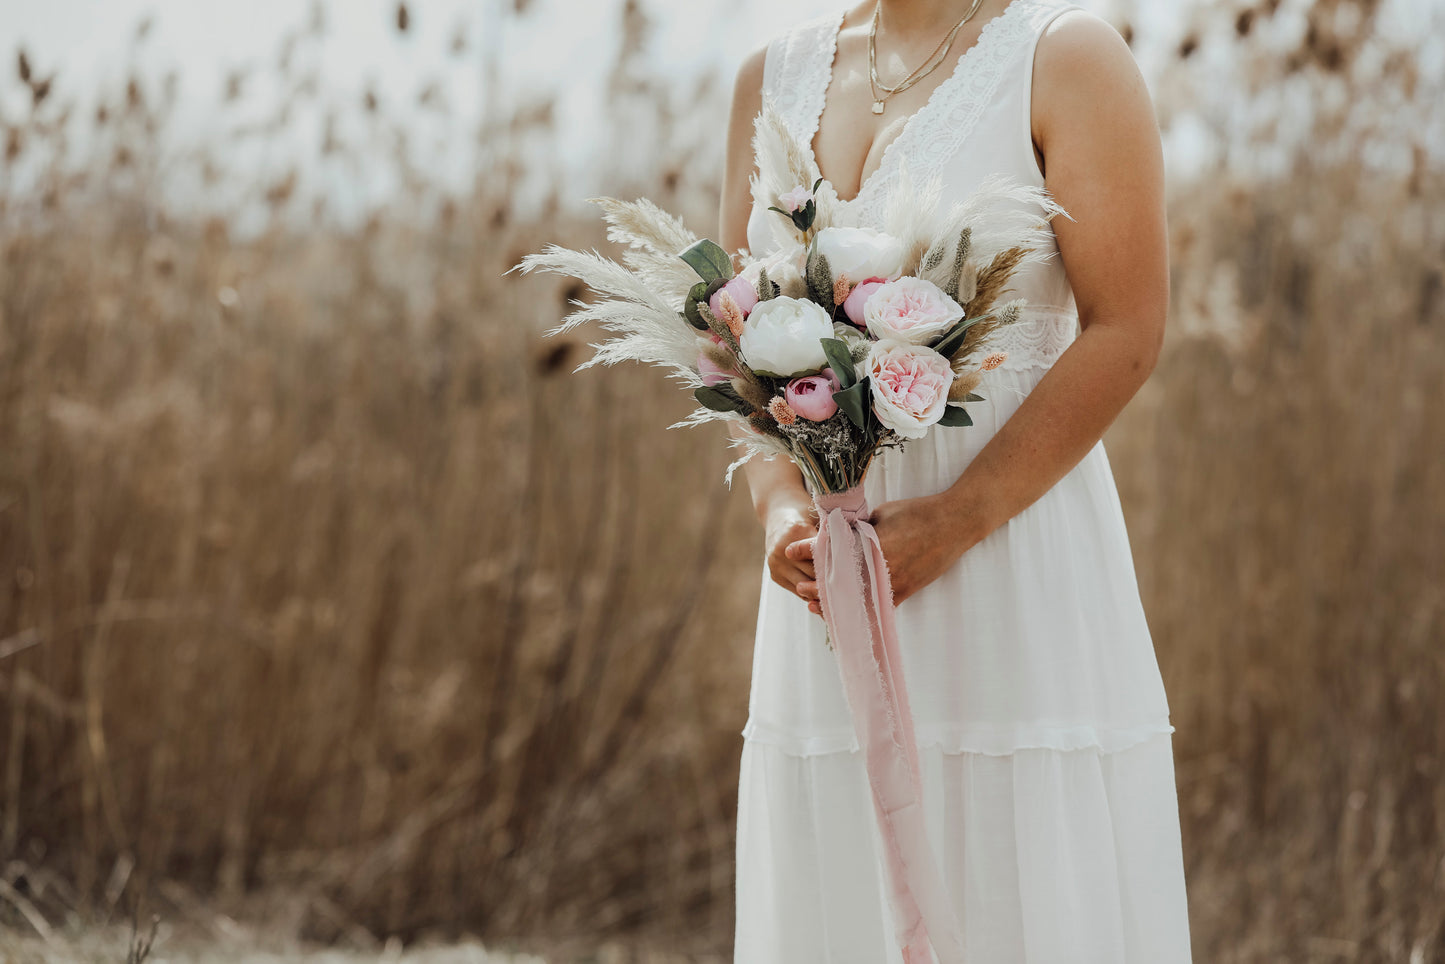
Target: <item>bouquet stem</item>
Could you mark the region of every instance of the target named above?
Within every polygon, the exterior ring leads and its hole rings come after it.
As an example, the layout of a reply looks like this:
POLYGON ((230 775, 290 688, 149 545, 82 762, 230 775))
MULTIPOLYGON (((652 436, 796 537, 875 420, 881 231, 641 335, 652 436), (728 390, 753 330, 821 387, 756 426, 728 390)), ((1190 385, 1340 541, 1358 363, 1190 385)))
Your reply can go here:
POLYGON ((861 483, 841 492, 813 491, 820 522, 814 557, 823 615, 838 659, 846 697, 865 762, 881 838, 895 933, 907 964, 933 964, 930 945, 939 964, 963 964, 962 933, 926 833, 917 742, 906 689, 889 575, 861 483))

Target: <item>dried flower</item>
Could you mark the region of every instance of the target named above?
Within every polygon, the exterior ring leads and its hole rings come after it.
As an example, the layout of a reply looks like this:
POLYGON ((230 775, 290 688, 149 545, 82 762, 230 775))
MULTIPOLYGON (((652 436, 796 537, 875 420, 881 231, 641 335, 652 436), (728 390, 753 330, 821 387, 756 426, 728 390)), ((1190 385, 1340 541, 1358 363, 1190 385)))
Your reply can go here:
POLYGON ((716 296, 717 307, 720 311, 719 317, 724 323, 735 339, 740 338, 744 327, 744 312, 728 290, 724 289, 718 292, 716 296))
POLYGON ((1001 351, 991 353, 984 358, 980 368, 981 371, 991 371, 1002 365, 1007 358, 1007 352, 1001 351))
POLYGON ((774 396, 769 403, 768 410, 780 425, 790 425, 797 421, 798 416, 783 396, 774 396))

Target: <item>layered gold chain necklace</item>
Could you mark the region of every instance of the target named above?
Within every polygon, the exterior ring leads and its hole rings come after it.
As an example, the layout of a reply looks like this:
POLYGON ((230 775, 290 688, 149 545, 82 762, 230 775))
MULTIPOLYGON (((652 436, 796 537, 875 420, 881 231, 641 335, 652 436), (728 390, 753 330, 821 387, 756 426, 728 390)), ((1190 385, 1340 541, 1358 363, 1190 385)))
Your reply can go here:
POLYGON ((930 73, 944 60, 958 31, 964 23, 971 19, 980 7, 982 0, 974 0, 969 10, 940 43, 921 67, 916 69, 895 86, 889 88, 879 80, 876 65, 876 35, 881 12, 881 0, 875 6, 868 41, 870 88, 873 98, 872 113, 882 114, 888 97, 908 89, 930 73))

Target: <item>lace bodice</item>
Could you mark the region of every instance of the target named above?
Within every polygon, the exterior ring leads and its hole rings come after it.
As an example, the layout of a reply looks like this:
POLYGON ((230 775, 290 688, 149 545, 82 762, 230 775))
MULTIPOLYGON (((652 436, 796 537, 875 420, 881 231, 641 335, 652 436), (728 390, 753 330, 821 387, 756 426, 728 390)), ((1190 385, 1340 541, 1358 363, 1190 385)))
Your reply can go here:
MULTIPOLYGON (((1066 0, 1015 0, 984 25, 975 44, 960 55, 953 69, 887 145, 877 168, 865 179, 854 199, 839 199, 838 208, 846 223, 880 228, 886 201, 901 181, 901 169, 906 164, 916 185, 938 175, 946 188, 945 202, 962 198, 989 173, 1004 172, 1025 183, 1044 186, 1032 149, 1029 109, 1033 51, 1043 27, 1058 14, 1078 6, 1066 0), (963 150, 971 138, 976 149, 963 150)), ((765 63, 763 85, 809 157, 823 110, 844 13, 842 9, 794 25, 771 41, 765 63)), ((1018 273, 1011 297, 1025 297, 1029 304, 1019 322, 997 333, 996 345, 1009 354, 1004 368, 1027 370, 1049 367, 1075 337, 1079 326, 1073 296, 1051 235, 1054 257, 1044 264, 1027 266, 1018 273)), ((761 220, 772 215, 755 207, 749 221, 749 245, 755 255, 767 250, 766 231, 761 230, 761 220)))

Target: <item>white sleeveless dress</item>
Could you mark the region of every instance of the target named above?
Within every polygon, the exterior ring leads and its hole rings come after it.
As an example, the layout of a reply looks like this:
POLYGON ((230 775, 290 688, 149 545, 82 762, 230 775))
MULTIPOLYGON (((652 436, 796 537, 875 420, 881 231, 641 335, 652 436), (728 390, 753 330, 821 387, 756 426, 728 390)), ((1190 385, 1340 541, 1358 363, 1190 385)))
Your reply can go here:
MULTIPOLYGON (((1144 614, 1115 483, 1102 442, 1046 494, 962 556, 946 573, 899 605, 897 622, 920 748, 928 828, 964 934, 969 961, 979 964, 1178 964, 1191 958, 1168 704, 1144 614)), ((764 565, 738 798, 735 959, 738 964, 901 964, 884 897, 878 835, 865 769, 821 617, 772 581, 764 565)), ((855 200, 842 205, 847 223, 882 228, 883 203, 906 163, 915 184, 940 173, 947 204, 996 171, 1044 186, 1031 146, 1029 98, 1035 45, 1046 24, 1073 4, 1060 0, 1012 0, 891 144, 855 200)), ((1006 364, 985 376, 971 427, 940 429, 878 456, 864 482, 870 505, 947 489, 1074 339, 1079 325, 1069 282, 1058 254, 1016 276, 1015 296, 1031 305, 1005 338, 1006 364)), ((770 41, 763 80, 795 134, 810 144, 822 109, 843 11, 796 24, 770 41)), ((771 213, 755 207, 748 223, 749 249, 758 256, 772 248, 771 213)))

